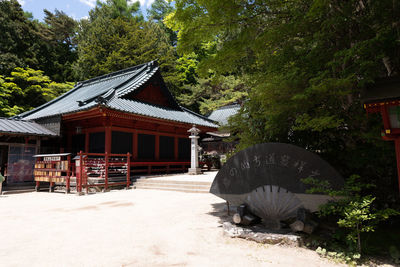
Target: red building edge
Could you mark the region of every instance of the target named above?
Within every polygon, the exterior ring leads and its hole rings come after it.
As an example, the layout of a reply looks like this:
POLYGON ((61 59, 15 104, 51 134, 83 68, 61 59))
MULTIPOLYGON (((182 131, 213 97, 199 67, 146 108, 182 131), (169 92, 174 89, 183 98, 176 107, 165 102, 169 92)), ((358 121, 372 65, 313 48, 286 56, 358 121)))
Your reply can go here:
POLYGON ((364 108, 368 114, 373 113, 380 113, 383 121, 383 129, 381 135, 384 140, 389 141, 394 141, 396 156, 398 179, 398 189, 400 194, 400 78, 388 78, 378 82, 365 90, 363 98, 364 100, 364 108))

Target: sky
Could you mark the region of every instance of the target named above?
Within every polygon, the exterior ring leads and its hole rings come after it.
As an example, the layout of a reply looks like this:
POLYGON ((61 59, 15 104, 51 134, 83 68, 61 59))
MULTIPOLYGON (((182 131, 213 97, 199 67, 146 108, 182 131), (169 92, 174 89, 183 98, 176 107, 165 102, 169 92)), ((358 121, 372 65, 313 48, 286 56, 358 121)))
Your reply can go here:
MULTIPOLYGON (((96 4, 96 0, 18 0, 24 10, 32 13, 34 18, 39 20, 43 22, 44 14, 43 9, 47 9, 52 12, 56 9, 62 11, 68 15, 75 19, 80 19, 88 16, 89 10, 93 8, 96 4)), ((139 0, 141 4, 141 8, 143 15, 146 15, 146 9, 150 7, 154 0, 139 0)))

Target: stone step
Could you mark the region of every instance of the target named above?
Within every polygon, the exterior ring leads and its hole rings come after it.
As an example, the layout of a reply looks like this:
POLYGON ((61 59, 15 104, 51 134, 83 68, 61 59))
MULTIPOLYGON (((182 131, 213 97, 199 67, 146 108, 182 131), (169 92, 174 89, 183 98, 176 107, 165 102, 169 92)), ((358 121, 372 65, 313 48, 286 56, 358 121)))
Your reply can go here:
POLYGON ((167 182, 169 183, 152 183, 148 182, 142 183, 144 182, 140 183, 135 183, 132 185, 139 186, 153 187, 166 188, 176 188, 191 189, 208 190, 210 189, 210 185, 205 185, 187 184, 178 184, 167 182))
POLYGON ((161 179, 144 178, 140 178, 136 180, 136 183, 140 183, 144 182, 149 183, 157 183, 161 184, 166 183, 183 184, 187 184, 204 185, 211 186, 211 182, 205 181, 185 181, 179 180, 161 179))
POLYGON ((14 194, 25 193, 34 192, 35 190, 34 188, 31 188, 27 189, 22 189, 10 190, 6 190, 1 192, 1 195, 5 195, 14 194))
POLYGON ((209 190, 193 189, 178 187, 159 187, 153 186, 137 185, 133 185, 134 190, 135 189, 139 189, 156 190, 173 191, 189 193, 209 193, 209 190))
POLYGON ((132 187, 138 189, 149 189, 162 190, 175 191, 186 192, 205 193, 209 192, 211 186, 211 182, 193 181, 181 181, 154 179, 139 179, 133 183, 132 187))

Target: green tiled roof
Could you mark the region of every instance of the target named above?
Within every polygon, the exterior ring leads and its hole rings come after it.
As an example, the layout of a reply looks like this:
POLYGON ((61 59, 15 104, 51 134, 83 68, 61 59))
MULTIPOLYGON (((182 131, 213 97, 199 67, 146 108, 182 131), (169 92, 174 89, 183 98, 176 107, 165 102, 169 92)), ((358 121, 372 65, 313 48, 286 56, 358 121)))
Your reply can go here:
POLYGON ((16 119, 0 118, 0 133, 4 133, 20 135, 26 135, 49 136, 57 136, 57 134, 42 126, 32 121, 18 120, 16 119))
POLYGON ((99 105, 124 112, 173 121, 212 127, 218 127, 215 122, 209 119, 179 106, 169 91, 166 93, 173 104, 174 108, 168 108, 123 98, 136 90, 142 89, 146 82, 156 75, 160 75, 159 67, 155 61, 147 63, 98 77, 78 83, 74 88, 57 98, 49 102, 30 111, 20 114, 19 117, 30 120, 34 120, 46 117, 71 113, 90 109, 99 105))
POLYGON ((238 104, 233 104, 235 105, 230 105, 222 107, 212 112, 208 117, 209 119, 217 122, 221 125, 226 125, 230 116, 237 114, 240 109, 240 105, 238 104))

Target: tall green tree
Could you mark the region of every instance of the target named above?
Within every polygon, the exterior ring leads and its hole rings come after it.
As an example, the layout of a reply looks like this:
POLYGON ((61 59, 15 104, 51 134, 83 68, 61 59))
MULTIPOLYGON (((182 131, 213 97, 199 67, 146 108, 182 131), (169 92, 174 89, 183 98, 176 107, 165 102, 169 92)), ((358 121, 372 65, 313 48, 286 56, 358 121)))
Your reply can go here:
POLYGON ((60 82, 69 80, 73 80, 72 71, 72 63, 77 60, 77 56, 74 39, 76 31, 77 22, 64 13, 57 10, 53 13, 44 9, 46 15, 43 23, 34 19, 31 13, 23 11, 19 3, 15 0, 0 1, 0 30, 2 33, 0 36, 0 74, 8 76, 15 67, 28 67, 42 70, 54 80, 60 82))
POLYGON ((176 55, 175 50, 169 43, 168 37, 158 24, 151 22, 146 22, 133 18, 128 18, 124 16, 119 16, 115 18, 109 15, 109 7, 99 6, 90 12, 89 19, 81 21, 78 36, 78 50, 79 58, 76 65, 76 69, 80 79, 85 79, 115 71, 154 60, 157 60, 160 65, 164 77, 172 91, 176 91, 178 87, 176 86, 177 80, 175 66, 176 55))
POLYGON ((36 22, 37 29, 37 33, 41 41, 41 61, 40 68, 55 81, 59 82, 75 80, 74 79, 72 66, 77 59, 76 42, 77 21, 76 21, 63 12, 56 9, 54 13, 44 9, 45 14, 44 23, 36 22))
POLYGON ((207 69, 211 68, 217 73, 243 72, 249 76, 247 86, 251 89, 248 100, 239 115, 231 120, 232 129, 240 140, 239 150, 255 143, 274 141, 293 143, 317 152, 339 168, 345 176, 355 173, 367 178, 380 177, 380 184, 393 186, 395 173, 394 153, 390 144, 380 140, 378 119, 372 116, 368 119, 363 110, 360 97, 363 87, 382 77, 398 75, 400 65, 400 19, 399 4, 397 0, 367 1, 335 1, 321 0, 287 1, 264 0, 256 1, 236 1, 220 0, 203 1, 176 0, 176 11, 168 16, 167 23, 173 30, 178 30, 178 52, 189 53, 200 44, 218 39, 218 49, 215 55, 203 61, 202 68, 207 69))
POLYGON ((164 20, 168 14, 172 13, 174 10, 173 4, 164 0, 155 0, 152 4, 150 8, 151 9, 147 9, 148 19, 155 22, 159 24, 161 28, 165 31, 169 38, 170 42, 171 45, 175 46, 177 41, 177 33, 169 28, 165 25, 164 20))
POLYGON ((33 67, 38 67, 39 63, 38 56, 40 46, 38 43, 39 39, 35 31, 35 27, 32 21, 29 21, 17 0, 8 0, 6 1, 0 1, 0 74, 5 75, 9 75, 12 70, 16 67, 24 67, 28 66, 33 67))
POLYGON ((140 10, 140 2, 138 1, 131 3, 127 3, 132 1, 122 0, 106 0, 105 2, 97 0, 95 10, 90 11, 94 13, 99 12, 107 15, 111 18, 115 19, 121 17, 128 19, 143 20, 143 17, 140 10))

